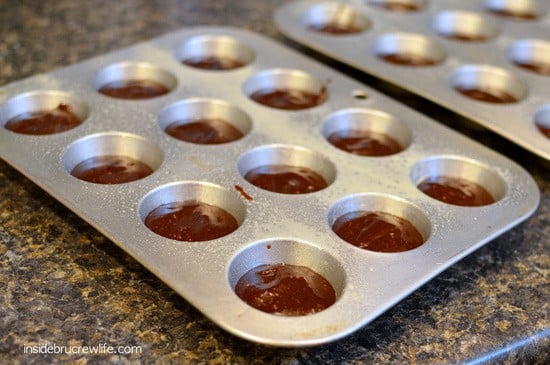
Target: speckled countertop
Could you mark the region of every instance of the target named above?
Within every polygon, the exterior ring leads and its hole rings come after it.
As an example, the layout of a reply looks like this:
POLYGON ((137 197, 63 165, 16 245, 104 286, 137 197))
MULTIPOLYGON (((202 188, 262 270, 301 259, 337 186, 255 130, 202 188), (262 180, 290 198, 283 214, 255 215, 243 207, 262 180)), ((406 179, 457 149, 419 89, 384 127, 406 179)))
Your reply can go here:
MULTIPOLYGON (((247 342, 224 332, 115 245, 7 164, 0 160, 0 364, 79 363, 157 363, 256 363, 314 364, 367 363, 422 364, 467 363, 542 364, 550 362, 550 282, 550 165, 487 131, 471 127, 463 120, 373 79, 351 74, 428 113, 521 163, 534 177, 542 193, 540 207, 532 217, 451 267, 367 326, 342 340, 319 347, 296 349, 271 348, 247 342), (25 354, 24 345, 55 344, 59 346, 95 346, 100 344, 138 346, 142 352, 128 355, 93 354, 25 354)), ((232 25, 256 31, 292 45, 278 33, 271 19, 272 10, 284 2, 279 0, 210 1, 142 0, 95 1, 55 0, 1 0, 0 5, 0 85, 127 46, 185 26, 202 25, 232 25)), ((344 66, 333 65, 349 72, 344 66)))

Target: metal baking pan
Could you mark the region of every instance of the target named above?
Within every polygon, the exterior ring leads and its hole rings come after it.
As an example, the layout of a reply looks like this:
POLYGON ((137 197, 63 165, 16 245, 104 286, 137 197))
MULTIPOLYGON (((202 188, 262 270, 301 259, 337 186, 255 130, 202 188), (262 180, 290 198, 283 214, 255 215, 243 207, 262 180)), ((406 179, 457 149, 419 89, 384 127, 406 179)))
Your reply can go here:
POLYGON ((465 0, 460 2, 449 0, 375 0, 319 1, 303 0, 280 7, 275 15, 276 24, 285 35, 297 42, 357 69, 399 86, 445 107, 484 126, 545 159, 550 159, 550 18, 549 2, 545 0, 465 0), (513 98, 515 102, 494 103, 463 96, 455 88, 496 90, 513 98), (388 62, 380 58, 395 54, 413 56, 433 63, 425 66, 412 66, 388 62), (334 24, 356 30, 355 33, 338 35, 311 30, 327 24, 334 24), (517 66, 522 65, 538 64, 538 72, 517 66), (402 11, 394 11, 384 8, 389 4, 398 4, 402 11))
POLYGON ((362 327, 449 266, 531 215, 539 203, 539 192, 531 176, 512 161, 349 78, 265 37, 243 30, 221 27, 201 27, 184 29, 111 53, 0 87, 0 156, 127 252, 218 325, 237 336, 260 343, 279 346, 309 346, 334 341, 362 327), (250 307, 233 292, 239 278, 254 266, 272 263, 306 266, 325 277, 334 288, 337 299, 333 305, 316 314, 290 317, 270 314, 250 307), (145 216, 159 204, 179 200, 197 200, 221 207, 234 216, 240 226, 233 233, 216 239, 198 242, 183 242, 159 236, 144 225, 145 216), (361 249, 341 240, 330 228, 336 218, 354 209, 384 211, 410 220, 420 232, 425 243, 414 249, 392 254, 361 249), (350 118, 358 123, 367 116, 372 126, 379 122, 405 145, 403 152, 383 157, 356 156, 332 146, 326 139, 327 132, 349 122, 350 118), (329 186, 319 191, 297 195, 275 193, 256 187, 242 177, 249 168, 271 161, 310 167, 324 177, 329 186), (166 123, 179 114, 206 113, 228 118, 245 136, 233 142, 216 145, 200 145, 179 141, 163 132, 166 123), (155 172, 144 178, 124 184, 103 185, 78 180, 68 172, 84 158, 106 154, 126 155, 147 163, 155 172), (439 173, 466 178, 483 185, 495 198, 495 203, 479 207, 465 207, 446 204, 425 195, 415 187, 422 178, 439 173), (6 130, 7 121, 21 113, 56 107, 65 102, 83 120, 80 125, 64 132, 46 135, 26 135, 6 130), (278 110, 256 103, 249 96, 258 86, 275 82, 282 87, 324 89, 327 98, 319 106, 297 111, 278 110), (162 96, 141 100, 115 100, 96 91, 103 81, 113 78, 149 77, 165 85, 171 91, 162 96), (181 64, 183 56, 220 53, 241 59, 243 67, 225 71, 201 70, 181 64))

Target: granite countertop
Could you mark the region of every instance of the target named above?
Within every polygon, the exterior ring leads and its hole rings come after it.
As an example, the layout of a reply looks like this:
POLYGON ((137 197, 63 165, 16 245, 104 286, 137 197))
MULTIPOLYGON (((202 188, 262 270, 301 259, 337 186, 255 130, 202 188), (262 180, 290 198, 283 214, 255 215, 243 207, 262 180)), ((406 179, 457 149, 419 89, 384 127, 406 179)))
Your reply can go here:
MULTIPOLYGON (((405 364, 465 363, 538 364, 550 363, 549 276, 550 256, 550 164, 483 129, 477 128, 453 115, 370 78, 361 78, 397 98, 431 114, 462 132, 507 155, 525 167, 534 177, 541 191, 541 204, 533 216, 452 266, 368 325, 342 340, 313 348, 281 349, 251 343, 226 333, 97 231, 4 162, 0 160, 0 363, 129 363, 274 363, 297 364, 384 363, 405 364), (94 346, 102 344, 140 347, 141 353, 120 355, 108 354, 25 354, 24 346, 46 343, 61 346, 94 346)), ((278 33, 271 19, 272 11, 286 1, 278 0, 209 1, 143 0, 95 1, 67 0, 2 0, 0 4, 0 85, 70 64, 187 26, 202 25, 228 25, 250 29, 296 47, 278 33)))

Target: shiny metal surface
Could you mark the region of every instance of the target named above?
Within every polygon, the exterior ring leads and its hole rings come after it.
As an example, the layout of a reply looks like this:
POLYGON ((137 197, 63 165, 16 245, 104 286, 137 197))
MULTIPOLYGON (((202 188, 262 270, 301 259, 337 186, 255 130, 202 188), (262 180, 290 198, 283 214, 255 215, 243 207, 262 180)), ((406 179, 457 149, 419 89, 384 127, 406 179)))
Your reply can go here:
POLYGON ((406 12, 390 11, 361 0, 339 1, 302 0, 280 7, 275 15, 275 20, 281 32, 297 42, 353 67, 404 88, 468 118, 492 130, 528 150, 550 161, 550 141, 537 129, 535 116, 550 104, 550 78, 517 66, 515 62, 537 62, 548 67, 550 63, 550 4, 547 0, 533 1, 492 1, 470 0, 461 1, 441 0, 415 3, 419 10, 406 12), (311 22, 333 22, 341 8, 348 19, 357 19, 372 24, 369 28, 354 34, 336 36, 307 29, 311 22), (516 103, 500 104, 488 103, 466 97, 458 93, 453 88, 466 79, 468 88, 472 86, 494 88, 507 92, 518 99, 516 103), (413 67, 393 64, 381 60, 377 55, 400 51, 428 58, 435 62, 433 66, 413 67), (516 19, 494 15, 491 11, 533 15, 536 19, 516 19), (482 39, 463 41, 450 38, 451 34, 482 39), (320 13, 325 14, 323 19, 318 18, 320 13), (332 9, 323 12, 319 9, 332 9))
POLYGON ((539 192, 532 178, 519 165, 357 82, 260 35, 232 28, 202 27, 185 29, 68 67, 5 85, 0 92, 0 126, 13 116, 14 105, 26 101, 18 110, 31 108, 22 94, 59 89, 85 103, 90 111, 81 125, 63 133, 45 136, 22 135, 0 128, 0 156, 108 237, 224 329, 249 340, 277 346, 305 346, 329 342, 342 337, 363 326, 455 262, 530 216, 539 203, 539 192), (241 274, 258 264, 279 262, 308 266, 325 276, 335 288, 338 301, 326 310, 310 316, 296 317, 274 316, 249 307, 234 294, 233 287, 241 274), (194 98, 213 98, 239 108, 250 118, 252 125, 244 137, 234 142, 212 146, 181 142, 163 133, 161 127, 168 106, 194 98), (322 126, 332 114, 348 109, 378 111, 401 123, 409 144, 403 152, 387 157, 367 157, 351 155, 336 148, 326 141, 322 126), (196 198, 224 207, 236 217, 240 227, 228 236, 205 242, 179 242, 159 236, 143 225, 144 216, 157 205, 175 198, 196 198), (353 207, 381 209, 409 218, 425 238, 425 243, 414 250, 393 254, 364 251, 341 240, 329 227, 335 218, 353 207), (300 111, 286 111, 265 107, 249 99, 246 88, 267 71, 284 69, 323 82, 329 95, 322 105, 300 111), (177 81, 169 94, 144 101, 118 100, 97 93, 93 81, 98 71, 122 62, 154 64, 177 81), (79 181, 66 171, 83 155, 88 156, 91 148, 129 149, 135 157, 148 156, 156 171, 144 179, 121 185, 100 185, 79 181), (276 194, 256 187, 245 180, 241 174, 260 160, 282 159, 311 165, 327 178, 329 186, 321 191, 300 195, 276 194), (231 36, 254 51, 254 58, 244 67, 230 71, 202 71, 181 64, 175 53, 188 39, 204 36, 231 36), (434 169, 478 180, 496 196, 497 203, 477 208, 451 206, 429 198, 414 187, 417 180, 434 169), (248 200, 234 188, 240 185, 253 200, 248 200))

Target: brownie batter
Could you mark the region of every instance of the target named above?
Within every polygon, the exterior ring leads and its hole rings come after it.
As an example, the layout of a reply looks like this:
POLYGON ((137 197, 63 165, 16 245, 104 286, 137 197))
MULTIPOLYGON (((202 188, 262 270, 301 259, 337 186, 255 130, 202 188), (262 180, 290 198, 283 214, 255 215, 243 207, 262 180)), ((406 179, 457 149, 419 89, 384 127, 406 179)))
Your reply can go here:
POLYGON ((402 12, 412 12, 417 11, 421 8, 417 4, 411 3, 403 3, 399 1, 390 1, 382 1, 370 2, 369 4, 389 11, 402 12))
POLYGON ((125 183, 141 179, 153 173, 153 170, 146 164, 132 158, 125 156, 102 155, 90 158, 81 162, 72 169, 71 175, 79 179, 93 183, 100 184, 118 184, 125 183))
POLYGON ((114 98, 134 100, 145 99, 151 98, 167 94, 170 90, 163 85, 157 82, 149 80, 124 80, 120 81, 116 81, 103 85, 98 91, 103 94, 114 98))
POLYGON ((322 311, 335 303, 336 299, 335 291, 329 282, 323 277, 307 267, 283 264, 276 264, 272 265, 261 265, 254 268, 243 275, 236 284, 235 291, 238 296, 249 305, 264 312, 285 316, 300 316, 307 315, 322 311))
POLYGON ((356 34, 362 32, 362 29, 351 24, 340 24, 333 22, 335 23, 315 24, 309 25, 308 28, 309 29, 316 32, 329 34, 334 35, 341 35, 356 34))
POLYGON ((385 156, 394 154, 402 151, 403 147, 394 139, 386 134, 365 130, 346 130, 333 133, 328 137, 328 141, 336 147, 340 149, 357 155, 368 156, 385 156))
POLYGON ((430 178, 423 181, 416 187, 420 190, 431 197, 446 203, 461 206, 482 206, 494 203, 495 201, 491 194, 483 187, 475 183, 465 179, 456 177, 438 176, 439 177, 430 178))
POLYGON ((474 99, 485 102, 501 104, 518 102, 518 99, 514 96, 502 90, 485 88, 484 89, 476 88, 471 88, 455 87, 455 90, 468 97, 474 99))
POLYGON ((267 165, 258 167, 247 172, 244 178, 251 183, 256 186, 269 191, 286 194, 302 194, 309 193, 321 190, 327 187, 327 184, 323 177, 314 171, 308 168, 283 165, 267 165))
POLYGON ((550 64, 537 63, 529 62, 519 62, 515 61, 514 64, 527 70, 544 76, 550 76, 550 64))
POLYGON ((7 129, 17 133, 31 135, 43 135, 59 133, 69 130, 79 125, 81 122, 80 118, 72 112, 70 106, 61 102, 55 109, 29 112, 20 114, 8 120, 4 127, 7 129))
POLYGON ((472 34, 456 33, 450 33, 448 34, 440 34, 443 36, 449 39, 466 42, 479 42, 486 41, 487 37, 483 35, 480 34, 476 35, 472 34))
POLYGON ((377 212, 358 211, 345 214, 337 219, 332 226, 333 231, 342 239, 360 248, 373 251, 382 252, 400 252, 410 250, 416 248, 424 243, 422 236, 418 231, 409 221, 397 216, 383 212, 377 212))
POLYGON ((241 196, 245 199, 249 201, 253 201, 253 200, 252 196, 249 195, 244 189, 244 188, 239 185, 234 185, 235 190, 240 193, 241 196))
POLYGON ((537 123, 536 126, 541 133, 547 138, 550 138, 550 128, 549 126, 545 126, 537 123))
POLYGON ((263 105, 275 108, 287 110, 298 110, 310 108, 321 104, 326 100, 327 96, 326 88, 323 88, 319 94, 312 93, 307 91, 290 89, 265 89, 254 92, 250 97, 255 101, 263 105))
POLYGON ((175 202, 161 205, 149 213, 144 222, 147 227, 154 232, 164 237, 180 241, 203 241, 215 239, 228 235, 238 228, 238 223, 234 217, 224 209, 198 201, 185 201, 183 202, 175 202))
POLYGON ((204 57, 200 56, 198 57, 194 57, 183 60, 183 64, 196 68, 207 70, 231 70, 239 68, 244 66, 245 64, 239 60, 227 57, 213 56, 206 56, 204 57))
POLYGON ((490 12, 496 15, 507 18, 519 20, 534 20, 538 18, 538 15, 534 13, 527 11, 516 11, 508 9, 489 9, 490 12))
POLYGON ((400 54, 394 53, 396 54, 382 54, 377 56, 387 62, 399 65, 406 66, 431 66, 437 64, 433 59, 428 58, 421 55, 417 55, 410 53, 398 53, 400 54))
POLYGON ((186 121, 177 121, 170 124, 165 130, 166 133, 180 140, 198 144, 218 144, 230 142, 237 140, 243 137, 243 133, 241 131, 225 120, 213 118, 214 119, 197 119, 190 122, 186 121))

